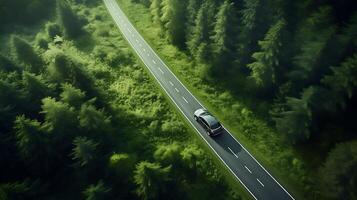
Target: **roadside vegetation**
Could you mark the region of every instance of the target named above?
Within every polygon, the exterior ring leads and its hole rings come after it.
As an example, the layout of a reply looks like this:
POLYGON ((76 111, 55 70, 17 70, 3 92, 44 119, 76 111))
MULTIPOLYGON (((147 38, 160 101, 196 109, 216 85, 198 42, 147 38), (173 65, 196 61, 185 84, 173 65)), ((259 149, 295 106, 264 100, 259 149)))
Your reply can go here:
POLYGON ((21 199, 85 199, 89 200, 110 199, 213 199, 243 199, 240 193, 229 185, 209 153, 202 149, 193 132, 182 120, 150 77, 144 67, 138 61, 114 24, 102 2, 94 0, 42 1, 9 0, 1 2, 0 60, 0 200, 21 199))
POLYGON ((122 8, 144 37, 157 51, 175 73, 188 87, 235 135, 295 197, 303 199, 354 199, 357 161, 355 154, 356 150, 356 128, 357 76, 357 6, 355 1, 307 1, 239 0, 189 0, 185 1, 173 0, 117 0, 122 8))

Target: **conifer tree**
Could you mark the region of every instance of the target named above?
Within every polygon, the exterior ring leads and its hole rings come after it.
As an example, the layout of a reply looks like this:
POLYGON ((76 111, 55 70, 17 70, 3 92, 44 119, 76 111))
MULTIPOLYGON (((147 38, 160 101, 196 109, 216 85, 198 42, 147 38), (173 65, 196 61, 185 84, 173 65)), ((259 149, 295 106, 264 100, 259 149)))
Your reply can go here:
POLYGON ((246 66, 251 70, 251 76, 259 86, 264 87, 268 87, 275 83, 276 77, 275 79, 276 74, 275 72, 279 66, 280 63, 279 60, 281 52, 280 52, 282 45, 282 35, 284 30, 285 24, 285 20, 280 20, 272 26, 269 30, 265 36, 264 40, 258 42, 260 47, 260 51, 253 54, 252 57, 256 61, 246 66))
POLYGON ((150 11, 152 16, 152 19, 155 24, 159 25, 160 29, 161 27, 161 30, 163 25, 161 20, 162 8, 161 9, 162 0, 153 0, 151 3, 150 7, 150 11))
POLYGON ((228 64, 229 66, 229 62, 232 58, 233 60, 232 55, 235 50, 234 48, 235 38, 236 35, 234 30, 236 22, 236 18, 234 9, 233 4, 230 0, 225 0, 223 4, 221 5, 215 18, 215 22, 213 31, 212 42, 212 48, 215 58, 215 67, 218 67, 220 72, 228 70, 226 69, 222 69, 223 67, 227 67, 228 64))
POLYGON ((14 57, 19 61, 25 64, 30 72, 37 73, 38 73, 42 70, 43 66, 43 62, 41 58, 35 51, 33 47, 26 41, 17 36, 12 36, 11 39, 11 49, 14 57))
POLYGON ((169 180, 169 173, 171 168, 167 167, 163 168, 160 164, 156 163, 152 163, 145 161, 138 163, 134 172, 134 181, 137 186, 137 190, 136 191, 138 195, 139 196, 144 199, 157 199, 162 193, 165 189, 163 186, 165 185, 165 182, 169 180))
POLYGON ((186 14, 185 16, 186 8, 185 1, 175 0, 163 0, 162 3, 162 15, 161 19, 164 25, 165 32, 168 39, 171 43, 179 47, 183 47, 185 43, 185 32, 186 14))
POLYGON ((62 28, 63 28, 64 36, 69 39, 74 39, 81 35, 84 32, 82 28, 83 24, 83 22, 75 13, 70 6, 66 1, 57 1, 57 17, 62 28))

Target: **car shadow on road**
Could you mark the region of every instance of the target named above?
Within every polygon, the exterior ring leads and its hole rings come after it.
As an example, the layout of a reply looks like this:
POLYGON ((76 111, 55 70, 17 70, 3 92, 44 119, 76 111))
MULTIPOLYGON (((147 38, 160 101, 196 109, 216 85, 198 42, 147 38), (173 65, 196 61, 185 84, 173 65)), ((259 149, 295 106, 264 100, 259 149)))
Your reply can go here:
POLYGON ((212 138, 217 144, 227 151, 231 153, 233 153, 228 149, 231 149, 235 154, 239 153, 242 149, 241 145, 224 129, 221 134, 213 137, 212 138))

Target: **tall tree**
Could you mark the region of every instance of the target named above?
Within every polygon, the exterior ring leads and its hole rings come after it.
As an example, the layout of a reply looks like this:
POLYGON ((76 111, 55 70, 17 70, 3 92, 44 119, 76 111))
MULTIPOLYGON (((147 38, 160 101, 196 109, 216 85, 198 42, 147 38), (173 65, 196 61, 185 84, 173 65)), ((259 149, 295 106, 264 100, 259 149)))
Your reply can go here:
POLYGON ((74 39, 83 34, 85 32, 82 28, 83 24, 84 24, 82 18, 81 20, 72 9, 70 5, 65 1, 57 1, 57 17, 62 28, 63 28, 64 36, 69 39, 74 39))
POLYGON ((271 24, 271 10, 267 0, 243 0, 243 8, 241 11, 241 25, 239 45, 239 51, 240 63, 243 64, 249 63, 251 59, 250 57, 258 48, 256 41, 262 39, 268 28, 269 24, 271 24))
POLYGON ((76 132, 78 124, 77 115, 74 110, 74 108, 69 106, 69 105, 59 101, 57 101, 53 98, 49 98, 42 99, 42 112, 45 116, 45 125, 49 132, 56 133, 56 138, 60 141, 66 137, 67 142, 71 140, 74 136, 75 131, 76 132))
POLYGON ((279 66, 280 62, 280 57, 281 53, 280 51, 283 44, 282 37, 285 25, 285 20, 278 20, 269 30, 266 34, 264 40, 258 42, 258 43, 262 51, 257 52, 252 55, 252 57, 256 61, 246 66, 251 70, 251 76, 259 86, 264 87, 268 87, 275 83, 276 79, 276 71, 279 66))
POLYGON ((227 72, 227 66, 229 66, 233 58, 233 54, 235 50, 236 32, 235 30, 236 18, 235 12, 233 4, 230 0, 225 0, 223 4, 221 5, 217 14, 215 18, 215 21, 212 38, 212 48, 214 55, 215 59, 214 68, 219 68, 214 71, 221 72, 227 72))
POLYGON ((314 90, 308 89, 303 92, 301 99, 297 98, 290 97, 286 97, 285 109, 275 114, 273 118, 276 124, 276 127, 279 133, 281 133, 285 138, 287 142, 294 144, 307 140, 310 136, 310 129, 312 114, 309 106, 309 102, 313 91, 314 90))
POLYGON ((83 103, 84 103, 85 97, 86 97, 84 92, 81 91, 81 90, 74 87, 70 84, 63 84, 62 86, 63 92, 60 94, 61 100, 62 101, 69 104, 69 105, 74 107, 75 108, 80 108, 83 103))
POLYGON ((160 164, 147 162, 148 161, 143 161, 138 164, 134 172, 134 181, 137 186, 138 186, 136 191, 139 196, 144 199, 156 199, 162 194, 165 189, 164 186, 165 186, 165 182, 169 180, 170 167, 168 167, 162 168, 160 164))
POLYGON ((186 12, 186 5, 185 1, 175 0, 163 0, 162 3, 162 15, 161 19, 164 25, 165 30, 166 34, 167 37, 170 42, 175 45, 182 48, 185 44, 185 34, 186 12))
POLYGON ((109 198, 110 198, 110 193, 111 189, 104 185, 103 181, 100 180, 97 184, 89 185, 83 193, 85 198, 85 200, 105 200, 109 198))
POLYGON ((209 61, 210 54, 209 45, 208 46, 209 40, 210 29, 209 18, 209 12, 213 10, 209 8, 211 8, 210 6, 206 1, 205 3, 201 5, 200 9, 198 11, 197 16, 195 20, 195 24, 191 31, 190 35, 188 39, 187 44, 188 48, 193 56, 195 56, 198 61, 206 63, 209 61))
POLYGON ((11 48, 13 56, 19 61, 23 63, 27 66, 28 71, 35 73, 39 73, 42 70, 43 66, 43 62, 39 55, 35 52, 34 48, 26 41, 17 36, 13 35, 11 38, 11 48))
POLYGON ((14 125, 16 140, 16 145, 19 151, 22 158, 28 165, 33 170, 39 170, 37 171, 45 170, 42 172, 48 172, 50 165, 50 155, 51 153, 49 149, 50 145, 49 140, 49 135, 47 135, 42 126, 41 123, 36 120, 31 120, 26 118, 23 115, 16 118, 14 125))
POLYGON ((153 22, 156 24, 162 29, 163 24, 161 20, 162 10, 162 6, 161 8, 162 2, 162 0, 152 0, 150 7, 150 10, 152 17, 153 22))
POLYGON ((337 57, 338 53, 328 54, 328 50, 332 41, 336 31, 336 27, 333 23, 333 20, 331 16, 332 8, 327 6, 324 6, 307 18, 303 26, 298 33, 297 40, 299 43, 299 53, 294 58, 294 68, 289 75, 292 80, 303 82, 300 87, 309 84, 319 82, 321 74, 320 70, 327 70, 326 65, 333 63, 332 61, 337 57))
POLYGON ((348 98, 348 99, 352 98, 357 87, 357 54, 354 54, 353 56, 347 59, 338 67, 332 67, 332 74, 330 75, 326 75, 322 80, 322 82, 330 88, 336 96, 341 98, 335 98, 341 100, 337 103, 344 107, 344 99, 348 98))
POLYGON ((72 159, 77 161, 76 164, 81 167, 85 166, 86 165, 90 162, 95 159, 96 153, 96 149, 98 145, 98 144, 91 140, 85 137, 76 137, 73 143, 74 147, 71 154, 72 158, 72 159))
POLYGON ((357 179, 357 173, 355 169, 357 168, 357 141, 350 141, 352 142, 337 144, 336 146, 329 154, 323 166, 319 171, 320 177, 319 182, 320 182, 319 186, 322 196, 327 199, 355 199, 357 195, 356 189, 357 185, 356 181, 357 179))

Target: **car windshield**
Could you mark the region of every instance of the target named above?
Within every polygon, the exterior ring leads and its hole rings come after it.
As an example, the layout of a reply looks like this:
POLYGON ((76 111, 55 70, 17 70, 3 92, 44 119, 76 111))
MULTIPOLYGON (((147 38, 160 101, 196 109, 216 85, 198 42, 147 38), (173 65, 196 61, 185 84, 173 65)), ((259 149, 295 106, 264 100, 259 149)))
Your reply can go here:
POLYGON ((213 129, 216 129, 220 127, 221 126, 219 122, 217 122, 211 125, 212 130, 213 129))
POLYGON ((204 117, 207 122, 208 123, 210 128, 213 129, 219 128, 220 126, 220 124, 213 116, 209 115, 205 115, 204 117))

